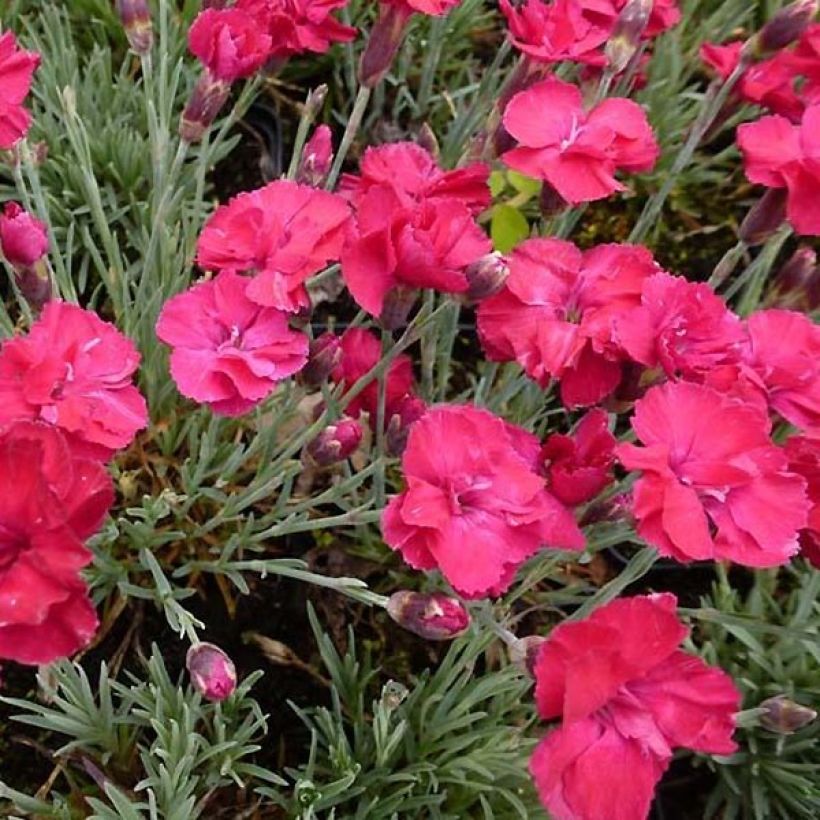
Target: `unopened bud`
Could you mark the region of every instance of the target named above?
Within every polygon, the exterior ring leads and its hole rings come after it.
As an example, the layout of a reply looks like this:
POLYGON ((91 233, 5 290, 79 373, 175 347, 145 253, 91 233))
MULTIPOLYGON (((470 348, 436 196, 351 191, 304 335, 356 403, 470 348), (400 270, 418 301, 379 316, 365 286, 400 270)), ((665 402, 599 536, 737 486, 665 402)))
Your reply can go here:
POLYGON ((799 39, 813 21, 818 12, 818 0, 798 0, 781 9, 764 25, 757 37, 757 44, 760 52, 765 53, 779 50, 789 45, 799 39))
POLYGON ((808 246, 800 246, 775 275, 773 292, 767 301, 767 306, 796 310, 808 313, 820 308, 820 270, 816 252, 808 246))
POLYGON ((216 645, 204 642, 191 645, 186 656, 186 667, 191 678, 192 685, 205 698, 212 701, 222 701, 231 695, 236 689, 237 677, 234 664, 230 657, 216 645))
POLYGON ((0 217, 0 250, 8 264, 16 270, 32 267, 48 253, 49 243, 46 225, 25 210, 17 202, 7 202, 0 217))
POLYGON ((420 593, 407 590, 402 590, 391 595, 386 606, 387 612, 394 621, 407 630, 427 640, 448 640, 456 637, 466 631, 470 623, 470 615, 461 602, 442 593, 420 593))
POLYGON ((612 35, 605 45, 605 54, 607 58, 609 70, 614 74, 618 74, 624 71, 637 50, 653 8, 653 0, 629 0, 620 13, 612 35))
POLYGON ((767 710, 760 718, 760 725, 772 732, 783 735, 789 735, 809 724, 817 717, 817 711, 797 703, 784 695, 779 695, 767 699, 760 703, 759 708, 767 710))
POLYGON ((321 112, 325 102, 328 92, 328 85, 322 84, 309 92, 305 104, 305 115, 312 122, 321 112))
POLYGON ((207 70, 200 78, 182 115, 180 123, 179 133, 182 140, 188 143, 194 143, 199 142, 212 123, 227 100, 230 93, 230 84, 213 77, 207 70))
POLYGON ((304 146, 296 175, 295 182, 318 188, 323 186, 329 175, 333 159, 332 135, 330 128, 326 125, 320 125, 314 132, 311 138, 304 146))
POLYGON ((361 85, 370 88, 375 88, 388 72, 401 45, 411 12, 408 6, 383 3, 380 7, 379 17, 370 32, 359 66, 358 78, 361 85))
POLYGON ((564 211, 570 205, 549 182, 544 181, 541 190, 539 198, 539 206, 541 214, 544 219, 549 219, 564 211))
POLYGON ((786 219, 786 212, 787 190, 783 188, 769 188, 749 211, 742 223, 739 232, 739 236, 744 243, 751 246, 761 244, 771 237, 780 227, 786 219))
POLYGON ((406 447, 411 425, 426 413, 427 407, 422 398, 409 394, 402 399, 389 418, 385 438, 386 451, 388 455, 397 458, 401 456, 406 447))
POLYGON ((382 311, 378 318, 379 323, 384 330, 392 331, 400 329, 406 326, 410 312, 416 302, 418 294, 418 290, 399 285, 392 288, 384 299, 382 311))
POLYGON ((329 466, 344 460, 350 456, 360 445, 363 434, 360 424, 355 419, 344 417, 327 427, 314 439, 309 443, 306 449, 309 456, 318 466, 329 466))
POLYGON ((143 55, 149 52, 153 43, 153 33, 150 9, 146 0, 116 0, 116 9, 124 28, 130 47, 135 53, 143 55))
POLYGON ((320 387, 340 362, 342 357, 341 339, 329 331, 310 342, 308 361, 305 367, 298 373, 298 381, 306 387, 320 387))
POLYGON ((509 275, 509 267, 503 255, 497 251, 484 256, 466 268, 465 273, 468 283, 468 289, 463 295, 464 300, 469 303, 478 302, 494 295, 502 289, 509 275))
POLYGON ((547 640, 547 638, 535 635, 530 635, 516 640, 508 645, 508 653, 510 662, 529 674, 534 677, 534 670, 540 648, 547 640))
POLYGON ((15 280, 21 294, 35 312, 39 312, 46 303, 51 300, 53 294, 51 276, 45 260, 40 260, 34 265, 15 272, 15 280))
POLYGON ((416 137, 416 143, 427 151, 438 161, 440 154, 440 146, 437 138, 431 126, 425 121, 421 126, 416 137))

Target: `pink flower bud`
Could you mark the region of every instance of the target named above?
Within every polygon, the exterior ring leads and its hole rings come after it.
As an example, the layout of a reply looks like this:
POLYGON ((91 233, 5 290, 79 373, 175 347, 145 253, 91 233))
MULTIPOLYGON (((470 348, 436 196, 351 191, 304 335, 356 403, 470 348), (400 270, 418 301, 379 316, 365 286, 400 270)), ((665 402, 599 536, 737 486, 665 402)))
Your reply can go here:
POLYGON ((759 707, 767 710, 760 718, 760 725, 772 732, 783 735, 789 735, 809 724, 817 718, 817 711, 797 703, 784 695, 778 695, 767 699, 760 703, 759 707))
POLYGON ((798 0, 779 10, 764 26, 759 33, 757 40, 760 51, 764 53, 779 50, 789 45, 801 37, 816 16, 818 9, 818 0, 798 0))
POLYGON ((0 249, 7 262, 16 269, 28 268, 43 258, 48 251, 49 245, 46 225, 24 210, 15 202, 7 202, 0 218, 0 249))
POLYGON ((394 621, 407 630, 427 640, 448 640, 456 637, 466 631, 470 623, 470 615, 462 603, 457 599, 449 597, 441 593, 424 594, 403 589, 391 595, 386 606, 387 612, 394 621))
POLYGON ((622 10, 618 18, 612 35, 605 47, 605 52, 610 70, 615 74, 622 72, 627 66, 637 50, 643 33, 653 9, 653 0, 629 0, 622 10))
POLYGON ((296 176, 296 182, 318 188, 323 186, 328 177, 332 165, 333 157, 332 135, 330 128, 326 125, 320 125, 315 130, 310 140, 305 144, 300 161, 296 176))
POLYGON ((800 246, 774 277, 775 284, 771 295, 767 301, 767 306, 796 310, 808 313, 820 308, 820 270, 816 252, 808 246, 800 246))
POLYGON ((320 387, 342 360, 341 338, 330 332, 326 332, 310 343, 308 362, 298 375, 299 382, 308 387, 320 387))
POLYGON ((307 447, 307 452, 311 459, 319 466, 327 466, 337 463, 346 459, 357 449, 361 442, 363 434, 362 428, 357 421, 348 417, 343 417, 323 430, 307 447))
POLYGON ((749 211, 742 223, 739 232, 739 236, 744 243, 751 246, 761 244, 770 238, 780 227, 786 218, 787 188, 769 188, 758 201, 749 211))
POLYGON ((466 268, 465 273, 468 283, 468 289, 462 296, 468 303, 477 302, 495 295, 502 289, 509 275, 509 268, 503 255, 498 252, 493 252, 482 257, 466 268))
POLYGON ((397 285, 390 290, 384 299, 382 311, 378 318, 380 326, 389 331, 397 330, 406 326, 409 315, 418 297, 418 289, 397 285))
POLYGON ((199 141, 213 122, 230 95, 230 83, 214 78, 207 70, 200 78, 182 115, 179 129, 179 133, 182 140, 189 143, 195 143, 199 141))
POLYGON ((440 145, 435 133, 428 123, 424 122, 421 126, 416 137, 416 143, 426 150, 438 161, 440 157, 440 145))
POLYGON ((359 65, 359 81, 361 85, 372 88, 379 84, 389 70, 402 42, 407 25, 412 11, 407 7, 390 4, 381 4, 379 17, 371 31, 359 65))
POLYGON ((230 657, 216 645, 204 642, 191 645, 186 656, 186 667, 190 675, 192 684, 197 691, 205 698, 212 701, 222 701, 231 695, 236 689, 237 677, 234 664, 230 657))
POLYGON ((150 9, 146 0, 116 0, 116 9, 124 28, 131 49, 136 53, 142 55, 149 52, 153 43, 153 33, 150 9))
POLYGON ((427 412, 427 406, 421 398, 412 394, 408 394, 400 400, 399 404, 394 409, 388 421, 385 440, 387 454, 394 457, 400 457, 406 448, 410 428, 414 422, 421 418, 427 412))

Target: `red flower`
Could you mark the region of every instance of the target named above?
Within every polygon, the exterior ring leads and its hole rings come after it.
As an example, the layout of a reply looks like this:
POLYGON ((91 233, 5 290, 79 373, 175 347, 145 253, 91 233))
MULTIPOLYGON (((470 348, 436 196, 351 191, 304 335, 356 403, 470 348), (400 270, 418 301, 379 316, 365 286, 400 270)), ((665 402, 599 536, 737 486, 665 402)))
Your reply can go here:
POLYGON ((584 110, 579 88, 552 77, 512 97, 503 115, 504 128, 519 142, 519 146, 503 154, 502 159, 510 167, 529 176, 547 181, 567 203, 575 204, 604 198, 626 188, 613 177, 617 169, 632 172, 651 170, 657 160, 659 149, 643 109, 632 101, 619 98, 607 99, 589 111, 584 110), (533 117, 533 111, 550 111, 550 117, 533 117))
POLYGON ((406 14, 419 13, 431 16, 442 16, 458 5, 462 0, 381 0, 382 4, 395 7, 400 11, 406 14))
POLYGON ((502 291, 478 305, 478 334, 487 357, 494 361, 518 361, 529 376, 545 387, 552 377, 560 381, 562 401, 569 406, 583 406, 596 403, 613 391, 620 380, 622 354, 613 341, 613 328, 616 318, 639 304, 644 280, 659 270, 649 251, 641 246, 619 245, 602 245, 583 253, 570 242, 552 239, 530 239, 518 246, 509 257, 510 274, 502 291))
POLYGON ((173 347, 170 363, 171 374, 182 394, 199 402, 207 403, 215 413, 230 416, 242 415, 271 395, 279 381, 299 371, 307 362, 308 340, 304 333, 289 328, 286 313, 276 309, 261 307, 246 296, 247 279, 226 270, 215 279, 201 283, 165 302, 156 327, 158 338, 173 347))
POLYGON ((340 189, 356 208, 356 219, 342 255, 342 272, 347 285, 357 303, 372 315, 381 316, 387 295, 396 288, 430 288, 449 293, 464 293, 469 287, 466 268, 491 250, 490 242, 474 220, 474 215, 489 203, 488 166, 476 164, 453 172, 444 172, 423 148, 408 142, 368 149, 363 160, 361 177, 345 176, 340 189))
POLYGON ((647 817, 655 787, 668 765, 674 749, 685 748, 709 754, 731 755, 737 747, 732 737, 735 726, 734 713, 740 709, 740 693, 726 673, 677 648, 689 632, 676 616, 676 597, 668 593, 615 600, 603 606, 583 621, 559 624, 539 648, 535 663, 536 701, 540 716, 546 720, 562 717, 562 724, 540 741, 529 766, 543 803, 555 820, 642 820, 647 817))
POLYGON ((751 181, 772 188, 786 188, 788 192, 787 215, 796 233, 806 235, 820 235, 820 199, 817 195, 820 184, 820 104, 806 109, 799 126, 780 116, 767 116, 754 123, 748 123, 738 127, 737 140, 744 158, 746 176, 751 181))
POLYGON ((820 439, 794 435, 785 442, 784 449, 789 462, 789 469, 804 478, 807 483, 810 506, 807 527, 800 533, 801 554, 815 567, 820 569, 820 439))
POLYGON ((323 54, 336 42, 350 42, 357 34, 357 29, 342 24, 332 16, 332 12, 347 5, 347 0, 238 0, 236 8, 251 14, 269 35, 271 43, 268 53, 268 58, 285 59, 293 55, 309 52, 323 54))
POLYGON ((412 426, 402 462, 407 489, 389 502, 382 520, 383 538, 414 568, 424 570, 437 568, 461 595, 472 598, 501 594, 510 586, 521 563, 545 547, 581 550, 585 541, 571 514, 547 492, 533 465, 537 439, 486 411, 470 406, 435 406, 412 426))
POLYGON ((615 335, 619 343, 633 360, 650 368, 661 367, 669 377, 681 376, 690 378, 708 371, 714 367, 737 359, 745 341, 745 334, 740 320, 707 285, 692 283, 681 277, 672 276, 662 272, 649 277, 644 283, 640 307, 622 313, 615 321, 615 335))
POLYGON ((131 380, 141 360, 136 347, 111 324, 103 321, 94 312, 60 301, 49 301, 27 335, 6 340, 0 348, 0 425, 18 419, 42 420, 61 428, 74 452, 96 458, 107 459, 117 450, 127 446, 148 421, 145 401, 131 380))
POLYGON ((215 79, 228 83, 253 74, 266 62, 272 44, 270 36, 266 33, 254 16, 237 8, 203 10, 195 19, 189 31, 188 39, 189 49, 202 63, 215 79))
POLYGON ((32 266, 48 252, 49 240, 45 224, 24 210, 15 202, 7 202, 0 218, 0 249, 7 262, 14 268, 27 268, 32 266))
MULTIPOLYGON (((341 359, 333 370, 331 378, 336 383, 343 383, 348 390, 362 377, 371 372, 381 359, 382 354, 380 340, 371 331, 352 327, 341 336, 341 359)), ((386 408, 385 419, 389 420, 392 415, 399 412, 404 399, 412 393, 413 383, 412 363, 410 357, 401 353, 394 360, 388 369, 386 377, 386 408)), ((347 406, 345 412, 354 417, 366 412, 370 415, 371 423, 375 424, 378 407, 378 382, 374 378, 347 406)))
POLYGON ((541 450, 542 468, 547 477, 547 486, 559 501, 568 506, 576 506, 593 499, 611 482, 616 440, 609 430, 607 414, 603 410, 597 409, 588 412, 581 420, 571 436, 555 434, 549 436, 541 450))
POLYGON ((260 305, 294 312, 311 304, 303 282, 340 254, 349 213, 349 206, 336 195, 284 180, 277 180, 255 191, 240 194, 218 209, 206 224, 199 238, 197 249, 197 264, 206 269, 238 273, 251 272, 257 274, 248 284, 247 295, 260 305))
POLYGON ((640 535, 663 554, 682 562, 710 559, 725 559, 750 567, 769 567, 783 564, 798 550, 797 532, 805 526, 808 507, 803 479, 788 470, 786 454, 771 443, 769 419, 756 408, 739 403, 707 387, 690 383, 668 384, 652 388, 636 405, 632 426, 644 447, 621 443, 615 453, 626 468, 643 472, 635 484, 633 509, 640 535))
POLYGON ((95 611, 79 573, 93 558, 82 542, 98 529, 114 498, 112 485, 103 467, 96 462, 73 457, 63 437, 55 428, 35 422, 17 421, 0 431, 0 657, 27 664, 46 664, 67 656, 86 646, 95 633, 98 623, 95 611))
POLYGON ((28 132, 31 122, 31 116, 22 104, 30 90, 33 75, 41 60, 40 54, 19 49, 14 34, 10 32, 0 33, 0 149, 7 150, 13 147, 28 132))

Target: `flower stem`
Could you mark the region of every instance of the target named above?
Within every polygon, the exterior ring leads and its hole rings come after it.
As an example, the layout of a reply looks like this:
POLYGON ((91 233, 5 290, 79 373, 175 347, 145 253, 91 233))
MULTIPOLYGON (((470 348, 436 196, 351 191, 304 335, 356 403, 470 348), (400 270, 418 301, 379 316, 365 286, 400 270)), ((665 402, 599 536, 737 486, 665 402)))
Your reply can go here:
POLYGON ((328 178, 325 189, 330 190, 334 188, 349 150, 360 127, 371 95, 371 89, 365 86, 360 86, 358 93, 328 178))

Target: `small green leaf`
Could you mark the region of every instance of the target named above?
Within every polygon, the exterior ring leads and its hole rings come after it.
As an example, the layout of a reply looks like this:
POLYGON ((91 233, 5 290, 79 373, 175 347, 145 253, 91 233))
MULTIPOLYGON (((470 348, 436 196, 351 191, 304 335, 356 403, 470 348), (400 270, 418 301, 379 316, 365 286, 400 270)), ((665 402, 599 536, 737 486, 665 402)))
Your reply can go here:
POLYGON ((506 186, 506 180, 504 172, 499 170, 496 170, 491 173, 489 177, 489 185, 492 197, 498 197, 504 190, 506 186))
POLYGON ((539 194, 542 186, 541 181, 533 179, 517 172, 511 170, 507 172, 507 179, 514 189, 520 193, 532 196, 539 194))
POLYGON ((495 249, 503 253, 510 251, 514 246, 529 235, 529 224, 521 212, 511 206, 500 204, 493 207, 491 226, 491 237, 495 249))

